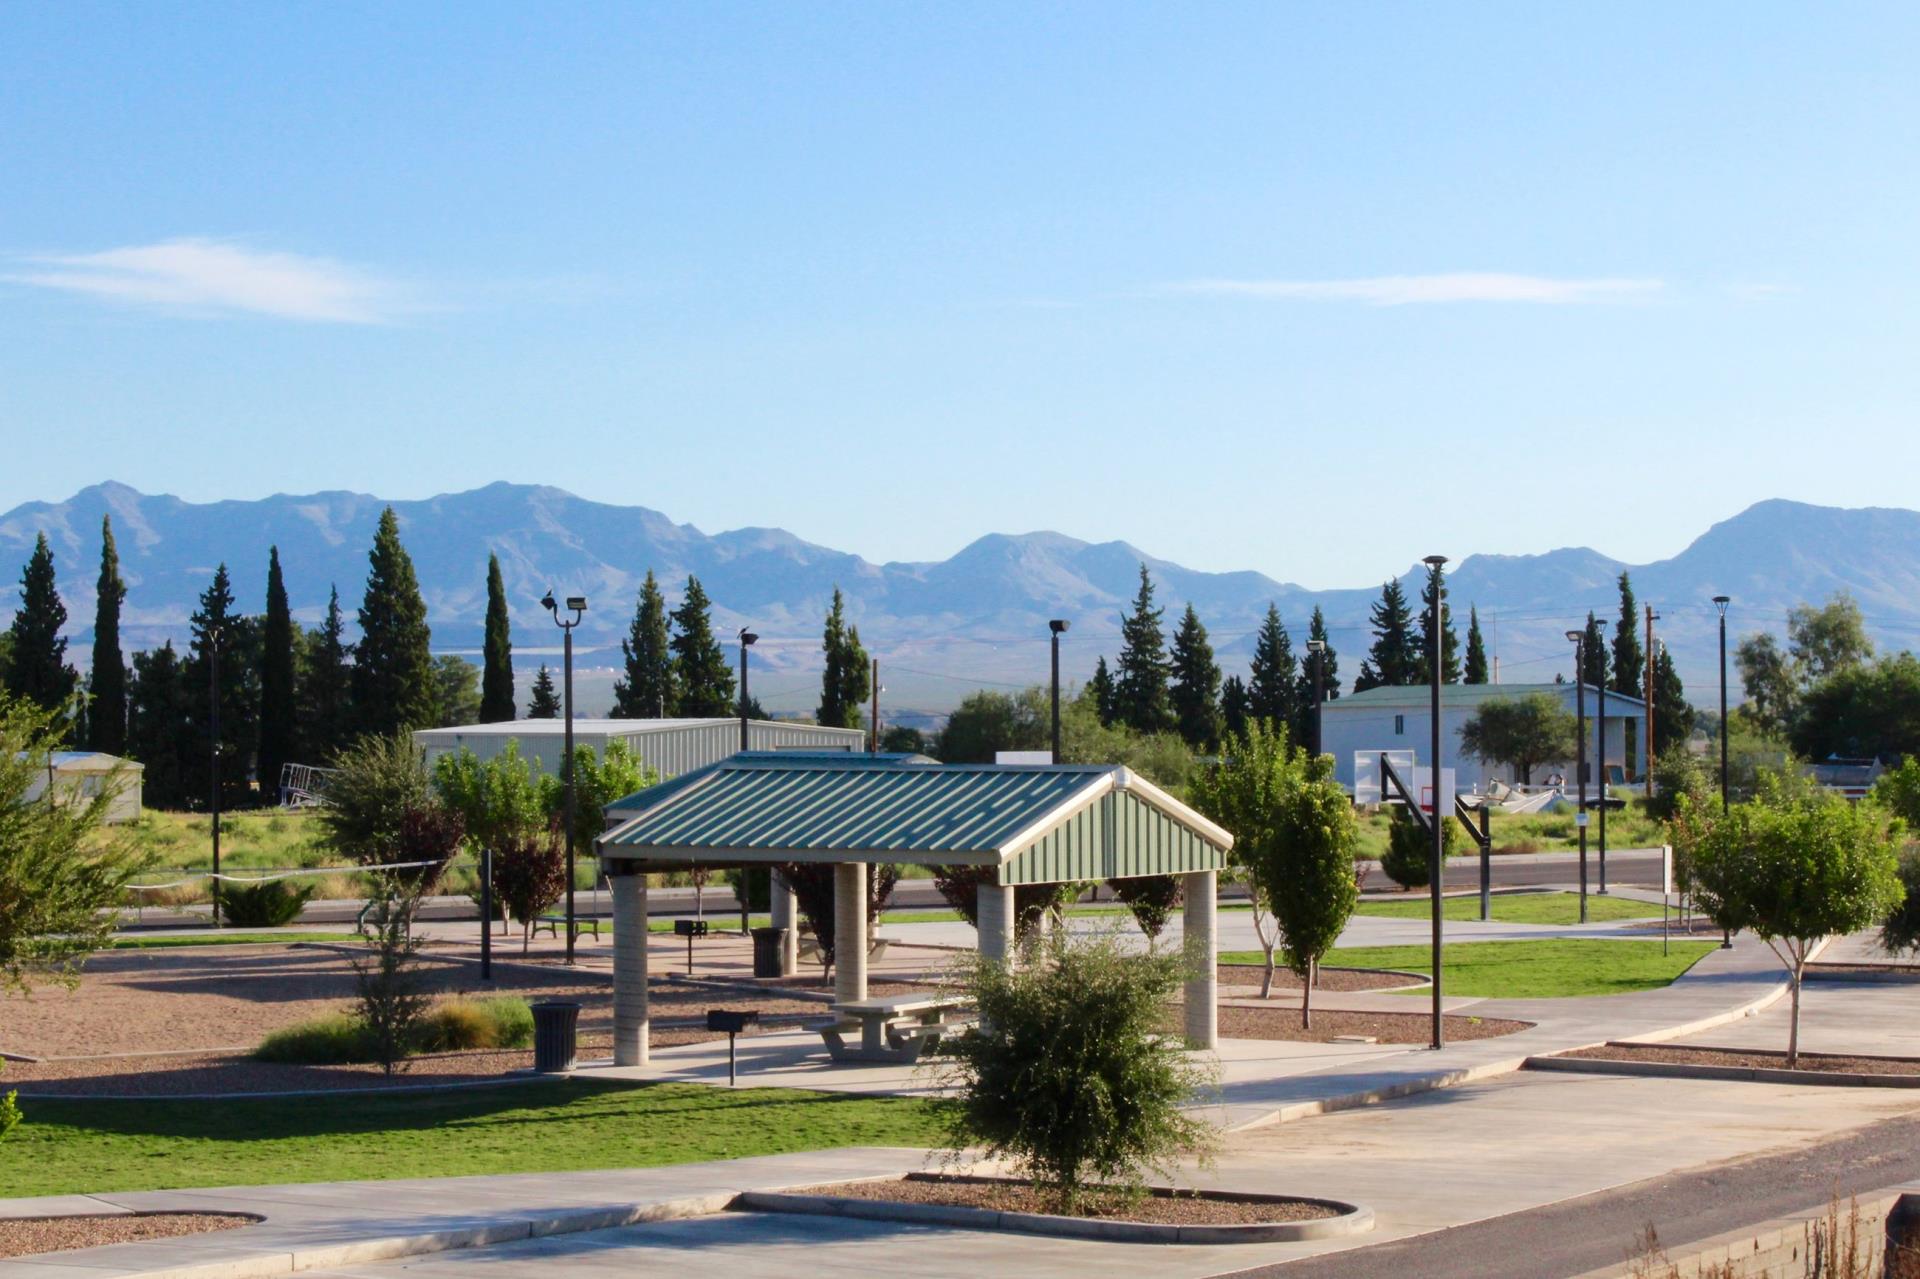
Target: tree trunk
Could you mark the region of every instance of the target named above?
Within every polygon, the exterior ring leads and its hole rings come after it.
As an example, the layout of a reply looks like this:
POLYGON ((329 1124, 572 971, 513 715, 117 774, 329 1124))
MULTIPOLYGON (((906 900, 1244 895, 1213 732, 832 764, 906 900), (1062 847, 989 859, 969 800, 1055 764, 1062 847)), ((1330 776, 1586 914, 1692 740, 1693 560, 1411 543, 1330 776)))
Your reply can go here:
POLYGON ((1303 1030, 1312 1030, 1311 1009, 1311 994, 1317 974, 1317 960, 1309 960, 1309 969, 1307 977, 1303 983, 1302 1000, 1303 1024, 1303 1030))
POLYGON ((1264 1000, 1270 998, 1275 974, 1275 968, 1274 947, 1269 946, 1264 949, 1265 959, 1263 981, 1260 997, 1264 1000))
POLYGON ((1791 1013, 1789 1047, 1787 1057, 1787 1066, 1790 1070, 1798 1066, 1798 1040, 1800 1020, 1802 977, 1804 961, 1796 958, 1791 981, 1791 1013))

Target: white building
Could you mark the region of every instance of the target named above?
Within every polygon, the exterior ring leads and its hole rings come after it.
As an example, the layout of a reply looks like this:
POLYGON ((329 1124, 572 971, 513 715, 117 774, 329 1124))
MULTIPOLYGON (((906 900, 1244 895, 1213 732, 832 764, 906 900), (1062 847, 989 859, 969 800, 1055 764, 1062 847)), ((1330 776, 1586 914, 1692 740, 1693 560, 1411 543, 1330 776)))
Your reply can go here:
POLYGON ((34 802, 45 796, 51 786, 56 802, 61 804, 84 803, 103 793, 112 793, 105 814, 105 821, 115 823, 137 820, 141 815, 144 765, 133 761, 105 753, 60 751, 49 754, 46 775, 30 784, 22 802, 34 802))
MULTIPOLYGON (((1356 752, 1411 751, 1421 768, 1431 763, 1430 686, 1386 686, 1344 696, 1323 704, 1323 751, 1335 757, 1338 780, 1352 791, 1356 752)), ((1455 769, 1455 787, 1461 792, 1485 791, 1492 782, 1517 783, 1512 769, 1463 754, 1459 733, 1484 703, 1542 693, 1562 702, 1569 714, 1576 713, 1577 686, 1569 684, 1446 685, 1442 690, 1442 769, 1455 769)), ((1643 732, 1644 702, 1609 690, 1605 701, 1604 756, 1612 781, 1620 783, 1628 757, 1638 761, 1645 748, 1638 735, 1643 732), (1628 733, 1636 735, 1629 749, 1628 733)), ((1588 685, 1584 691, 1587 737, 1588 784, 1597 782, 1602 755, 1598 689, 1588 685)), ((1558 772, 1571 788, 1578 780, 1573 760, 1544 762, 1533 769, 1532 781, 1537 785, 1558 772)))
MULTIPOLYGON (((588 746, 601 756, 610 742, 619 741, 664 780, 723 760, 741 749, 740 721, 736 718, 658 719, 574 719, 575 747, 588 746)), ((558 775, 564 752, 564 719, 519 720, 415 731, 414 742, 424 750, 429 768, 439 756, 467 749, 483 761, 503 752, 510 742, 517 743, 520 756, 542 771, 558 775)), ((866 731, 750 719, 748 723, 748 749, 760 751, 797 750, 863 752, 866 748, 866 731)))

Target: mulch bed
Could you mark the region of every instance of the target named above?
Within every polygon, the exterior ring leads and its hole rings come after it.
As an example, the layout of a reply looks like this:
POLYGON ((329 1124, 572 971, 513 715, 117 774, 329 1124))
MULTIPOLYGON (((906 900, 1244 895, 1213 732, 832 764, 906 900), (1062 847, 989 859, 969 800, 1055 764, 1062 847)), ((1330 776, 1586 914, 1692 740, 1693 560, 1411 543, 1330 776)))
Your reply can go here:
MULTIPOLYGON (((1632 1061, 1755 1069, 1790 1070, 1784 1055, 1731 1049, 1666 1045, 1604 1045, 1565 1053, 1559 1056, 1596 1060, 1632 1061)), ((1802 1052, 1795 1070, 1811 1074, 1838 1073, 1884 1075, 1920 1075, 1920 1060, 1865 1056, 1837 1055, 1802 1052)))
MULTIPOLYGON (((1115 1194, 1089 1202, 1075 1216, 1172 1225, 1238 1225, 1323 1219, 1338 1215, 1340 1211, 1324 1203, 1285 1199, 1246 1201, 1210 1198, 1190 1190, 1168 1194, 1155 1193, 1130 1202, 1115 1194)), ((1059 1215, 1057 1206, 1027 1183, 967 1180, 930 1174, 910 1174, 903 1179, 822 1185, 784 1192, 788 1193, 879 1201, 949 1205, 997 1211, 1059 1215)))
MULTIPOLYGON (((1340 993, 1404 988, 1423 983, 1424 979, 1397 974, 1328 967, 1321 967, 1316 990, 1340 993)), ((1257 989, 1262 982, 1264 970, 1261 965, 1221 964, 1217 970, 1217 980, 1221 986, 1250 986, 1257 989)), ((1273 985, 1274 991, 1302 989, 1303 982, 1291 970, 1277 965, 1273 985)))
MULTIPOLYGON (((1258 1008, 1224 1004, 1218 1010, 1218 1029, 1223 1038, 1309 1042, 1329 1042, 1339 1036, 1370 1036, 1385 1044, 1424 1044, 1431 1041, 1431 1015, 1416 1013, 1369 1013, 1315 1009, 1312 1030, 1302 1030, 1300 1009, 1293 1007, 1258 1008)), ((1528 1022, 1451 1014, 1442 1016, 1444 1031, 1449 1041, 1487 1039, 1531 1028, 1528 1022)))
POLYGON ((230 1230, 258 1222, 262 1218, 239 1214, 157 1213, 0 1219, 0 1258, 26 1257, 58 1251, 230 1230))

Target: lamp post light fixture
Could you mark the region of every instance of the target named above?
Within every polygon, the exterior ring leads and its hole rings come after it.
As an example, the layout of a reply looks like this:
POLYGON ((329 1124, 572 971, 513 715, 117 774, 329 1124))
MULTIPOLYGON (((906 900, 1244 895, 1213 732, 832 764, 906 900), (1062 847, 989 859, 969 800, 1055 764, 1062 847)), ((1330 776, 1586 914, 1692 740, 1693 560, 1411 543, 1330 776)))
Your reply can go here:
POLYGON ((1048 624, 1051 635, 1051 715, 1052 740, 1051 761, 1056 766, 1061 763, 1062 747, 1060 696, 1060 636, 1070 628, 1070 621, 1062 619, 1051 619, 1048 624))
POLYGON ((220 722, 220 662, 221 628, 215 625, 208 630, 210 667, 209 705, 210 709, 210 742, 212 871, 211 890, 212 920, 215 928, 222 927, 221 833, 222 797, 220 722))
POLYGON ((1432 817, 1429 863, 1431 916, 1432 1026, 1431 1047, 1437 1050, 1444 1047, 1442 976, 1443 910, 1442 880, 1444 861, 1443 836, 1447 816, 1442 807, 1442 737, 1441 714, 1443 671, 1443 593, 1441 574, 1448 557, 1432 554, 1422 560, 1430 568, 1432 596, 1428 652, 1430 676, 1430 722, 1432 817))
POLYGON ((1324 753, 1323 737, 1324 683, 1324 656, 1327 646, 1325 641, 1308 639, 1306 646, 1310 653, 1314 670, 1315 704, 1313 754, 1317 756, 1324 753))
MULTIPOLYGON (((1729 806, 1729 726, 1728 720, 1726 619, 1730 596, 1718 595, 1711 599, 1717 609, 1719 617, 1718 633, 1719 639, 1719 695, 1720 717, 1719 729, 1721 761, 1720 782, 1723 816, 1727 813, 1729 806)), ((1723 928, 1722 948, 1732 948, 1730 929, 1723 928)))
POLYGON ((1607 839, 1608 768, 1606 758, 1606 682, 1603 678, 1597 685, 1596 746, 1597 801, 1599 806, 1598 827, 1599 848, 1598 865, 1598 891, 1601 896, 1608 894, 1606 869, 1607 839))
MULTIPOLYGON (((575 962, 576 926, 575 882, 576 844, 575 836, 577 793, 574 752, 573 630, 580 622, 587 607, 586 597, 575 596, 566 598, 564 608, 572 613, 571 621, 560 617, 561 608, 550 590, 540 601, 563 631, 563 712, 564 716, 563 761, 565 796, 565 830, 567 877, 566 890, 566 931, 565 960, 570 966, 575 962)), ((490 921, 483 921, 483 926, 490 926, 490 921)))
POLYGON ((749 709, 751 704, 748 687, 748 650, 760 637, 743 626, 738 633, 739 646, 740 692, 739 712, 740 724, 740 751, 749 750, 749 709))
POLYGON ((1588 815, 1586 800, 1586 733, 1584 695, 1584 631, 1570 630, 1564 634, 1575 645, 1575 659, 1577 718, 1576 763, 1577 806, 1576 823, 1578 834, 1580 899, 1580 923, 1588 923, 1587 828, 1588 815))

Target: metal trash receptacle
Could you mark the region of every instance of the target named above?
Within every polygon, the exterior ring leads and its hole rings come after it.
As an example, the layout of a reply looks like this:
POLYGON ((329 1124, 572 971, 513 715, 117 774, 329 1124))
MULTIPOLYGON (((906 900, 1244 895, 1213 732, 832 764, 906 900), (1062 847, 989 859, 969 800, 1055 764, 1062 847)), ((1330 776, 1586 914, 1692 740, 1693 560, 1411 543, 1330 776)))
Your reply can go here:
POLYGON ((771 926, 752 929, 753 949, 753 975, 757 978, 778 978, 783 976, 782 963, 784 944, 788 931, 786 927, 771 926))
POLYGON ((581 1005, 576 1001, 548 1000, 532 1004, 530 1009, 534 1023, 535 1071, 539 1073, 566 1073, 574 1070, 576 1062, 577 1023, 581 1005))

